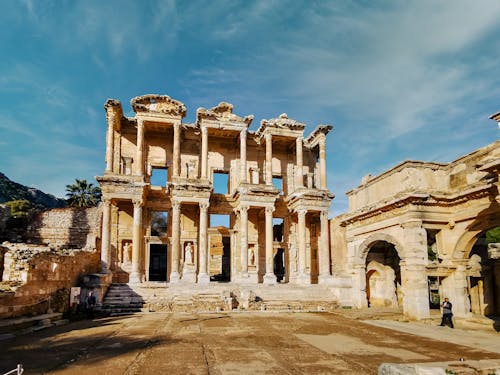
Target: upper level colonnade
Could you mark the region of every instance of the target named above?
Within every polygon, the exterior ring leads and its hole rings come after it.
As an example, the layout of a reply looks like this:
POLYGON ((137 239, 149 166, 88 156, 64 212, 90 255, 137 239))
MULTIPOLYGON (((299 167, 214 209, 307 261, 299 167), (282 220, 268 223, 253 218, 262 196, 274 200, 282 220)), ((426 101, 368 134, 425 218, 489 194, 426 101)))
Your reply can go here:
POLYGON ((147 183, 153 168, 168 168, 168 182, 173 183, 187 179, 204 183, 213 182, 213 172, 223 172, 229 174, 230 193, 235 190, 242 184, 258 184, 273 185, 273 178, 288 178, 281 186, 290 192, 303 188, 327 190, 326 155, 326 136, 332 127, 328 125, 320 125, 304 140, 304 124, 289 118, 285 113, 274 119, 262 121, 257 131, 249 131, 253 119, 252 115, 241 117, 233 113, 233 105, 223 102, 210 109, 198 108, 195 123, 182 123, 187 111, 184 104, 165 95, 145 95, 131 99, 131 107, 137 115, 125 118, 121 104, 118 100, 108 99, 105 104, 107 122, 106 163, 105 174, 141 176, 147 183), (223 140, 232 145, 230 149, 221 148, 219 140, 223 140), (236 151, 238 157, 224 159, 224 154, 236 151))

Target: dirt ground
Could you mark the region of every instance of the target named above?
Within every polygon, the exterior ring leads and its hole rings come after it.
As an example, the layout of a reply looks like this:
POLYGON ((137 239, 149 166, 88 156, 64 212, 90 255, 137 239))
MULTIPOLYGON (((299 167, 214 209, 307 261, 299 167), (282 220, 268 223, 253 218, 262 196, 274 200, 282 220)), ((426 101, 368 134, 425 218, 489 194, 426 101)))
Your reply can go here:
MULTIPOLYGON (((473 333, 462 332, 455 343, 451 343, 366 323, 352 318, 348 313, 283 313, 258 312, 252 313, 191 314, 187 313, 164 314, 154 313, 118 318, 105 318, 79 322, 0 342, 0 374, 12 369, 21 362, 27 374, 169 374, 376 374, 378 366, 384 362, 408 363, 456 360, 460 358, 475 359, 500 358, 500 349, 489 351, 476 344, 472 347, 457 345, 457 340, 464 336, 464 345, 473 333)), ((445 340, 451 329, 442 327, 435 327, 438 336, 445 340)), ((479 340, 494 342, 500 336, 492 331, 479 340)))

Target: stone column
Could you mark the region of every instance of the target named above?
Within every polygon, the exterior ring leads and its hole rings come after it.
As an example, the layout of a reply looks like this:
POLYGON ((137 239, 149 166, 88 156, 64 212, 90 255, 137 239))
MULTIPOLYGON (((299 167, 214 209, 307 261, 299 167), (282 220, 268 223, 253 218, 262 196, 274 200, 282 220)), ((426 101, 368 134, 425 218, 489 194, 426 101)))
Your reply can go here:
POLYGON ((116 114, 112 108, 106 108, 107 112, 107 120, 108 124, 106 144, 106 166, 105 173, 108 172, 108 173, 112 172, 113 168, 114 144, 114 126, 116 114))
POLYGON ((426 267, 428 261, 427 248, 427 235, 420 220, 414 220, 402 224, 404 242, 404 254, 400 254, 402 249, 398 249, 398 254, 402 260, 400 264, 403 294, 403 312, 406 317, 412 319, 424 319, 430 316, 429 306, 428 283, 426 267))
POLYGON ((248 211, 249 207, 244 205, 239 206, 240 216, 240 230, 241 246, 240 244, 241 253, 240 257, 241 263, 241 278, 244 279, 248 278, 248 211))
POLYGON ((134 209, 133 212, 133 229, 132 252, 132 270, 129 279, 129 283, 141 283, 140 264, 140 254, 142 246, 143 237, 142 236, 142 200, 133 200, 134 209))
POLYGON ((180 248, 180 223, 181 203, 174 201, 172 204, 172 247, 171 264, 170 283, 176 283, 180 280, 179 270, 180 248))
POLYGON ((326 160, 326 144, 325 146, 326 140, 326 136, 323 134, 320 135, 319 148, 319 152, 320 174, 320 188, 323 189, 327 189, 327 181, 326 160))
POLYGON ((175 123, 174 126, 174 131, 173 152, 173 177, 179 177, 180 173, 180 135, 181 131, 179 123, 175 123))
POLYGON ((320 224, 321 232, 320 236, 318 240, 319 258, 319 283, 324 283, 328 282, 331 278, 330 271, 329 243, 328 238, 329 231, 328 218, 328 211, 322 211, 320 214, 320 224))
POLYGON ((295 183, 297 188, 302 187, 303 187, 304 176, 303 175, 303 138, 299 136, 296 140, 296 176, 295 183))
POLYGON ((240 165, 241 169, 240 174, 240 183, 247 183, 247 149, 246 145, 247 141, 247 130, 245 129, 240 131, 240 165))
POLYGON ((101 258, 101 273, 108 273, 110 265, 110 229, 111 207, 111 203, 109 199, 104 199, 102 203, 102 208, 103 212, 102 221, 101 258))
POLYGON ((269 132, 265 135, 266 145, 266 160, 265 181, 267 185, 272 185, 272 136, 269 132))
POLYGON ((297 281, 301 284, 310 284, 310 277, 308 277, 306 270, 306 217, 307 210, 303 209, 298 209, 298 238, 299 246, 298 263, 299 267, 298 274, 299 272, 297 281))
POLYGON ((266 267, 266 272, 264 276, 263 283, 266 284, 276 284, 277 280, 275 273, 274 275, 273 248, 273 223, 272 221, 273 217, 274 207, 265 207, 265 245, 266 267))
POLYGON ((207 247, 208 239, 207 235, 208 221, 208 211, 209 203, 199 203, 200 210, 199 229, 199 263, 198 284, 207 284, 211 281, 208 273, 207 258, 208 260, 208 245, 207 247))
POLYGON ((470 303, 468 285, 467 281, 466 266, 465 264, 458 264, 455 271, 451 276, 454 282, 454 296, 448 296, 453 305, 453 312, 455 316, 464 318, 469 317, 473 314, 470 311, 470 303))
POLYGON ((201 178, 203 179, 207 179, 208 175, 207 171, 208 163, 208 131, 207 127, 203 126, 201 128, 202 138, 201 159, 201 178))
POLYGON ((137 162, 136 171, 137 175, 142 176, 144 175, 144 159, 143 155, 144 145, 144 124, 142 120, 137 120, 137 149, 136 156, 137 162))

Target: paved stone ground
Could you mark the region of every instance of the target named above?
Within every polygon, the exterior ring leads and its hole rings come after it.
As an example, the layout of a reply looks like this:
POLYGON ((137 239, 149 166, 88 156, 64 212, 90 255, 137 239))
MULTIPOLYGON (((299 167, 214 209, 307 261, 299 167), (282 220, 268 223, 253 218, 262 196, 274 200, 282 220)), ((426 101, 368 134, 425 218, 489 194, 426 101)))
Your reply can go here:
MULTIPOLYGON (((372 325, 352 318, 347 311, 340 313, 275 313, 267 312, 245 313, 196 314, 185 313, 165 314, 155 313, 119 318, 110 318, 76 322, 0 343, 0 374, 14 368, 18 362, 23 364, 27 374, 43 373, 52 374, 270 374, 376 374, 378 366, 384 362, 408 363, 456 360, 462 357, 472 360, 477 359, 500 358, 500 351, 490 344, 500 337, 498 333, 468 332, 461 334, 462 345, 457 345, 457 337, 452 344, 448 339, 451 328, 435 327, 436 336, 429 338, 384 327, 372 325)), ((419 323, 396 323, 412 327, 419 323)), ((413 332, 418 334, 421 329, 417 327, 413 332)), ((460 328, 452 333, 460 333, 460 328)))

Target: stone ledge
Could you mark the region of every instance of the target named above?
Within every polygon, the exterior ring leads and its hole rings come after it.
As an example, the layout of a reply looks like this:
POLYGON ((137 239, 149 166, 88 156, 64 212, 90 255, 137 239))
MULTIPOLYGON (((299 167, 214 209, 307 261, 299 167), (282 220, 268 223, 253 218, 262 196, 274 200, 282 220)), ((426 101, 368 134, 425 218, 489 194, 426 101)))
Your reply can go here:
POLYGON ((477 374, 479 375, 500 374, 500 359, 486 359, 488 360, 464 361, 437 362, 406 364, 384 363, 379 366, 378 373, 380 375, 432 375, 461 374, 477 374))

